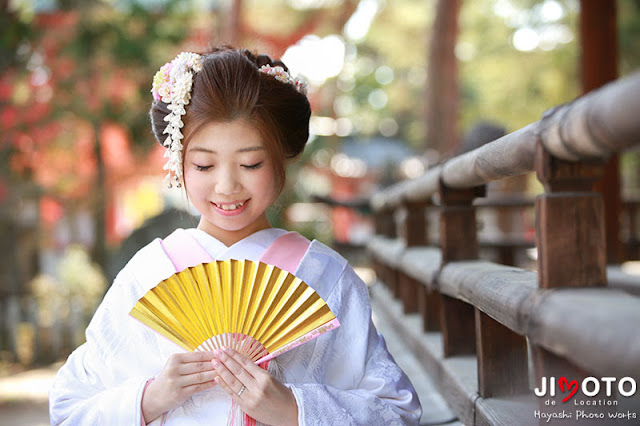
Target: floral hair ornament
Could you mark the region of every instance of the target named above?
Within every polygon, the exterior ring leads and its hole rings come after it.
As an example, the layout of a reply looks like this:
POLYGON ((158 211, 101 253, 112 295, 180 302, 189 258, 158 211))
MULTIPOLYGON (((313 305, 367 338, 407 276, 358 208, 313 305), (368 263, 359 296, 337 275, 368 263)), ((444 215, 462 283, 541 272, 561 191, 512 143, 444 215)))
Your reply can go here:
POLYGON ((264 65, 258 69, 259 71, 268 75, 273 76, 279 81, 284 82, 282 83, 292 84, 299 93, 306 95, 307 93, 307 83, 300 79, 292 77, 283 67, 279 66, 273 67, 269 65, 264 65))
POLYGON ((168 159, 163 169, 168 171, 164 181, 170 189, 174 180, 177 187, 181 187, 180 180, 182 173, 182 143, 183 135, 181 130, 184 125, 181 117, 186 113, 185 107, 190 101, 194 75, 202 69, 201 56, 195 53, 182 52, 175 59, 161 67, 154 77, 151 91, 154 100, 166 103, 170 113, 163 119, 168 123, 163 133, 168 135, 163 144, 167 149, 163 157, 168 159))

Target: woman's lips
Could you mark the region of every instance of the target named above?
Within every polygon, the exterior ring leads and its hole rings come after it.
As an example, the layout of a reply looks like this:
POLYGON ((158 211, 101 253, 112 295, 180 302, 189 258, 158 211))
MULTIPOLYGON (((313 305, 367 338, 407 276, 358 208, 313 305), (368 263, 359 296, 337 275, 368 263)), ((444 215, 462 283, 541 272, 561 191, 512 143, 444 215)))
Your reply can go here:
POLYGON ((211 203, 215 210, 220 214, 224 216, 233 216, 237 215, 241 213, 245 210, 247 205, 250 200, 243 201, 239 201, 231 203, 222 203, 220 204, 212 202, 211 203))

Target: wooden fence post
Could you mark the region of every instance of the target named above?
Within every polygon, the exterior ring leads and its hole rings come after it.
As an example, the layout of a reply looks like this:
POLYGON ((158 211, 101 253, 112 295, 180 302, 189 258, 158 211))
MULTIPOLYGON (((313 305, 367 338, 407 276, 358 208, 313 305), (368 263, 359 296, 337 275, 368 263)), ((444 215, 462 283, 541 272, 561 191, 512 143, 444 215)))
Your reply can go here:
MULTIPOLYGON (((426 222, 426 202, 405 202, 399 210, 398 218, 398 235, 404 241, 406 249, 407 248, 427 245, 426 222)), ((399 271, 399 292, 404 308, 404 313, 414 313, 419 311, 419 295, 421 292, 421 288, 426 288, 426 286, 402 271, 399 271)))
MULTIPOLYGON (((379 280, 384 284, 388 286, 389 285, 386 280, 386 275, 385 266, 382 260, 378 258, 378 255, 373 255, 372 258, 373 266, 376 274, 379 280)), ((374 226, 375 234, 379 236, 385 236, 385 217, 383 212, 377 211, 374 214, 374 226)))
MULTIPOLYGON (((536 150, 535 168, 538 178, 545 187, 546 192, 536 198, 536 244, 538 252, 538 286, 544 289, 564 287, 591 287, 606 286, 606 242, 604 222, 604 209, 601 195, 593 190, 594 183, 602 176, 604 166, 602 162, 569 162, 553 157, 539 141, 536 150)), ((587 372, 563 358, 537 345, 532 345, 532 353, 537 386, 545 379, 566 377, 569 382, 575 380, 581 384, 583 379, 589 376, 587 372)), ((565 405, 561 400, 568 395, 558 391, 555 397, 540 398, 540 406, 547 411, 560 411, 565 405), (544 404, 547 399, 555 400, 555 410, 544 404)), ((580 406, 581 410, 588 412, 603 412, 607 410, 606 406, 580 406)), ((579 391, 575 396, 575 402, 585 398, 579 391)))
POLYGON ((423 330, 426 332, 436 332, 441 330, 440 322, 441 314, 441 297, 438 292, 423 285, 418 286, 418 309, 421 315, 423 322, 423 330))
POLYGON ((525 337, 514 332, 489 316, 476 308, 475 312, 478 364, 478 391, 481 397, 485 398, 516 395, 526 393, 529 387, 527 348, 525 337))
MULTIPOLYGON (((456 190, 446 187, 441 181, 439 193, 442 205, 440 219, 440 237, 443 267, 449 261, 476 259, 478 254, 477 229, 475 209, 472 205, 473 199, 485 195, 485 186, 470 189, 456 190)), ((464 302, 440 293, 440 314, 444 357, 466 354, 475 354, 476 350, 475 339, 475 320, 474 307, 464 302)))
MULTIPOLYGON (((473 306, 442 294, 442 324, 445 356, 476 353, 478 357, 478 393, 485 398, 518 394, 526 392, 528 388, 526 337, 517 334, 473 306)), ((484 195, 485 186, 465 190, 452 191, 442 185, 440 193, 443 206, 441 224, 441 243, 443 264, 450 261, 476 259, 478 254, 478 249, 475 210, 472 205, 473 199, 484 195)))
MULTIPOLYGON (((383 213, 384 217, 383 221, 384 225, 384 236, 390 239, 397 239, 398 233, 395 215, 395 210, 392 208, 386 207, 383 213)), ((400 288, 399 275, 397 271, 394 267, 390 266, 388 262, 385 262, 383 267, 385 271, 385 275, 384 279, 390 289, 393 293, 395 298, 400 298, 400 288)))
MULTIPOLYGON (((375 214, 375 228, 376 234, 391 239, 396 238, 396 228, 393 213, 393 211, 388 208, 384 208, 375 214)), ((385 259, 374 259, 374 263, 376 272, 383 283, 395 294, 397 281, 395 272, 388 264, 385 259)))
POLYGON ((545 187, 546 193, 536 197, 536 244, 538 251, 538 280, 540 288, 606 286, 606 257, 603 202, 600 194, 592 191, 594 183, 602 176, 604 164, 583 162, 573 163, 553 158, 539 142, 536 153, 536 171, 538 178, 545 187))

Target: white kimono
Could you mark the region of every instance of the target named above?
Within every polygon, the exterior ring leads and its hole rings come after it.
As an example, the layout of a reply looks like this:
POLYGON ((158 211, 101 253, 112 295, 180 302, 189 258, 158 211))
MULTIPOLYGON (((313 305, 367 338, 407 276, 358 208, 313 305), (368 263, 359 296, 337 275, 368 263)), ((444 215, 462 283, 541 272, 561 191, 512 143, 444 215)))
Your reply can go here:
MULTIPOLYGON (((298 405, 298 425, 417 425, 422 411, 412 384, 387 351, 384 340, 372 324, 370 305, 366 287, 344 258, 323 244, 313 240, 294 274, 313 288, 327 303, 342 326, 276 357, 286 385, 292 390, 298 405)), ((159 242, 155 240, 137 253, 118 275, 86 330, 87 342, 74 351, 59 371, 50 392, 50 413, 52 425, 126 425, 137 426, 141 424, 141 399, 145 383, 161 371, 170 355, 184 350, 128 315, 137 300, 161 281, 175 273, 175 268, 159 242)), ((164 425, 227 425, 232 400, 222 389, 215 387, 194 395, 181 406, 166 413, 164 425)), ((187 230, 215 260, 246 259, 257 261, 273 241, 287 231, 279 229, 269 229, 257 232, 230 247, 198 229, 187 230)), ((160 424, 160 418, 152 423, 160 424)))

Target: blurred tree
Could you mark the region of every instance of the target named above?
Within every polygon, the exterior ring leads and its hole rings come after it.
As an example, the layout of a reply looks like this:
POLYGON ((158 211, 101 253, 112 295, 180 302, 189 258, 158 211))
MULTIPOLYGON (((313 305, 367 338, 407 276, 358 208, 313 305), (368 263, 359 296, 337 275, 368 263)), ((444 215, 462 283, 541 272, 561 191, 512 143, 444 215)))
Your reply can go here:
MULTIPOLYGON (((617 3, 618 23, 619 63, 619 71, 620 75, 625 75, 640 70, 640 0, 622 1, 617 3)), ((640 151, 624 153, 621 157, 621 172, 622 174, 624 195, 637 198, 640 194, 640 151)))
MULTIPOLYGON (((107 260, 106 227, 106 217, 108 194, 104 156, 100 135, 102 126, 108 121, 117 122, 134 134, 140 131, 140 125, 148 128, 147 120, 148 102, 143 101, 148 95, 148 81, 155 71, 148 66, 154 63, 154 46, 166 42, 178 44, 187 34, 179 31, 160 32, 163 22, 158 23, 152 14, 135 2, 131 4, 127 14, 102 6, 96 2, 83 2, 78 6, 79 16, 76 37, 64 47, 64 52, 74 60, 75 68, 69 79, 60 83, 59 88, 81 96, 71 96, 64 109, 90 124, 94 142, 93 154, 96 166, 95 182, 92 186, 92 198, 95 236, 94 259, 104 270, 107 260), (126 90, 131 90, 131 99, 127 99, 126 90), (96 102, 87 104, 88 99, 96 102)), ((170 6, 162 17, 173 17, 170 6)), ((149 139, 133 137, 135 141, 145 141, 149 139)))
MULTIPOLYGON (((457 132, 463 132, 477 122, 486 119, 500 120, 509 129, 518 128, 537 120, 548 107, 568 101, 578 95, 578 51, 576 43, 577 9, 573 1, 480 0, 462 3, 459 14, 459 35, 452 49, 459 69, 460 103, 456 122, 457 132), (543 12, 544 3, 552 3, 551 11, 543 12), (523 44, 529 35, 529 44, 523 44)), ((351 122, 351 132, 366 136, 398 137, 416 148, 423 147, 429 127, 424 118, 428 62, 427 54, 430 36, 435 30, 435 9, 424 3, 409 0, 382 3, 367 33, 361 39, 348 41, 345 65, 336 82, 337 90, 334 106, 337 118, 344 118, 351 122)), ((434 101, 440 109, 447 99, 439 98, 434 101)), ((326 111, 320 111, 321 115, 331 115, 326 111)))
MULTIPOLYGON (((281 57, 289 47, 293 46, 305 36, 312 34, 320 36, 331 34, 341 33, 345 24, 354 11, 358 2, 357 0, 343 0, 336 3, 319 1, 314 8, 312 1, 307 8, 285 7, 273 7, 280 2, 275 1, 245 0, 242 18, 238 23, 238 31, 243 37, 239 40, 243 46, 250 46, 261 51, 265 51, 277 58, 281 57)), ((292 1, 288 3, 296 3, 292 1)))
POLYGON ((429 51, 426 94, 426 116, 425 123, 427 131, 424 148, 433 148, 443 154, 454 154, 458 149, 458 107, 459 101, 458 84, 458 69, 455 51, 458 33, 458 21, 462 0, 437 0, 435 18, 431 32, 431 41, 429 51))
POLYGON ((2 149, 6 152, 11 178, 26 181, 34 180, 44 188, 45 194, 64 201, 67 214, 87 205, 94 213, 95 259, 103 268, 106 260, 105 217, 109 189, 103 154, 108 150, 101 135, 112 122, 128 131, 132 141, 152 147, 148 123, 149 81, 161 64, 187 36, 194 38, 199 35, 195 25, 190 33, 183 31, 191 15, 184 8, 178 9, 171 4, 161 13, 149 11, 136 2, 131 2, 126 10, 117 10, 98 2, 69 2, 61 3, 63 8, 78 7, 73 10, 59 10, 34 14, 32 19, 26 20, 16 14, 11 21, 15 28, 27 28, 24 32, 15 31, 3 47, 18 44, 17 50, 24 58, 25 65, 15 62, 0 73, 0 85, 7 94, 0 99, 4 104, 1 123, 6 139, 2 149), (30 39, 26 34, 39 34, 30 39))
POLYGON ((229 18, 226 23, 226 30, 225 41, 233 46, 239 45, 239 43, 242 38, 242 30, 241 26, 242 18, 243 0, 232 0, 230 8, 229 18))

